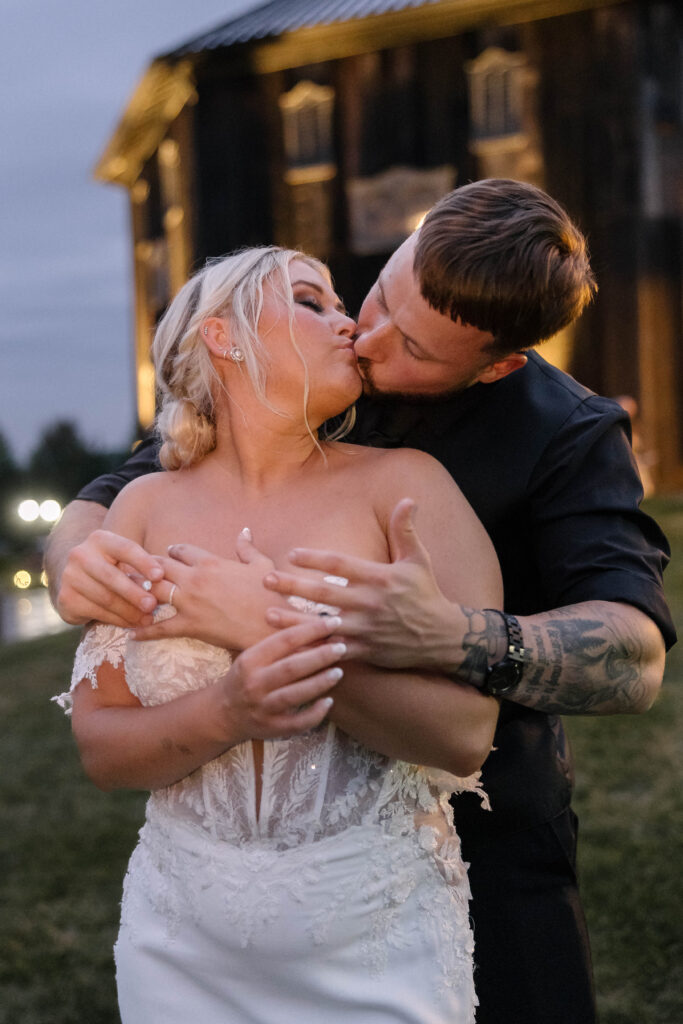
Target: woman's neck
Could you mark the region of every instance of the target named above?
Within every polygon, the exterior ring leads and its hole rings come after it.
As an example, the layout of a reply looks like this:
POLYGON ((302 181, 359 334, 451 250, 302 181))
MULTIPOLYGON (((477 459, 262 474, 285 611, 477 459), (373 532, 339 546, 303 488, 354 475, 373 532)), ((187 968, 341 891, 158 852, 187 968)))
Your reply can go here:
POLYGON ((244 489, 254 492, 265 491, 295 478, 305 468, 323 458, 314 433, 310 433, 304 422, 287 419, 260 405, 257 415, 249 415, 236 408, 217 416, 216 447, 205 461, 218 464, 239 479, 244 489))

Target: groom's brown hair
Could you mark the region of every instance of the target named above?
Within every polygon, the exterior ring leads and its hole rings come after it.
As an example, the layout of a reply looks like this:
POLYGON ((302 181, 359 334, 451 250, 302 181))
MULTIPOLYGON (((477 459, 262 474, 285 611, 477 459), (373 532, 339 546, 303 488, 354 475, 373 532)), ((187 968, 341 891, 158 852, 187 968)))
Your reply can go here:
POLYGON ((436 311, 495 335, 491 350, 499 357, 540 344, 577 318, 598 290, 590 265, 586 240, 560 204, 534 185, 505 179, 487 179, 467 184, 447 194, 431 209, 418 233, 413 266, 424 298, 436 311))

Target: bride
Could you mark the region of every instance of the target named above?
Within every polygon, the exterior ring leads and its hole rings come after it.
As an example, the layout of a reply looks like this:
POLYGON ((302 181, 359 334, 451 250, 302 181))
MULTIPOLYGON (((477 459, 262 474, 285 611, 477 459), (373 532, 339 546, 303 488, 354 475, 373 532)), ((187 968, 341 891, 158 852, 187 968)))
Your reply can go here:
MULTIPOLYGON (((73 709, 73 729, 86 772, 100 788, 149 788, 146 818, 125 879, 119 937, 115 948, 119 1002, 123 1024, 174 1024, 197 1018, 203 1024, 353 1024, 468 1024, 475 1014, 468 883, 447 798, 453 790, 477 787, 476 773, 490 750, 498 709, 495 700, 436 674, 387 671, 344 661, 343 624, 333 609, 315 606, 309 621, 266 637, 239 655, 188 638, 137 642, 129 631, 101 624, 92 626, 77 651, 71 693, 61 701, 73 709)), ((162 405, 158 420, 164 469, 127 485, 111 508, 106 526, 159 554, 180 539, 235 559, 250 537, 281 568, 294 544, 339 550, 370 560, 390 561, 390 512, 407 494, 418 504, 419 524, 445 597, 477 607, 501 606, 500 574, 490 540, 446 471, 430 457, 412 450, 368 450, 318 435, 322 424, 352 405, 362 390, 353 352, 354 322, 346 315, 323 265, 301 253, 270 247, 243 251, 207 265, 179 291, 157 329, 153 350, 162 405)), ((162 615, 172 615, 174 587, 162 581, 162 615)))

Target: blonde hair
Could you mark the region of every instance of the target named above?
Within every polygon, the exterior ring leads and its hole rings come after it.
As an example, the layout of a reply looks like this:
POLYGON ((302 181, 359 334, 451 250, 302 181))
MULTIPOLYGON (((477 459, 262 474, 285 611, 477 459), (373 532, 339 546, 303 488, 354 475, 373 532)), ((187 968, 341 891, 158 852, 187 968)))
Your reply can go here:
MULTIPOLYGON (((263 287, 266 282, 289 307, 290 337, 305 367, 304 415, 308 397, 308 372, 293 332, 294 300, 288 269, 293 259, 304 260, 330 281, 329 270, 316 259, 298 251, 269 246, 246 249, 209 262, 183 286, 174 298, 158 325, 152 347, 160 406, 155 427, 162 440, 160 460, 165 469, 172 470, 188 466, 200 460, 214 448, 216 443, 215 401, 217 388, 224 387, 200 333, 203 322, 210 316, 229 319, 232 344, 245 355, 238 369, 249 376, 256 393, 266 406, 267 354, 256 331, 263 304, 263 287)), ((340 425, 326 440, 336 440, 349 431, 356 415, 350 409, 340 425)))

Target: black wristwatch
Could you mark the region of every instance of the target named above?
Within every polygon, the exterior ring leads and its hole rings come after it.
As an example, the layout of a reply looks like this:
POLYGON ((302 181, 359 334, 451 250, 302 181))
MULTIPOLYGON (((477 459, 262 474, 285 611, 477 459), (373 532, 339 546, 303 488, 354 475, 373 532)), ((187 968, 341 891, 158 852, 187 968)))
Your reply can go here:
POLYGON ((496 609, 485 609, 485 611, 496 611, 504 620, 507 632, 507 648, 506 653, 502 660, 487 668, 483 682, 480 688, 483 693, 498 697, 503 697, 512 691, 519 683, 523 675, 526 652, 523 643, 523 636, 520 624, 516 617, 496 609))

